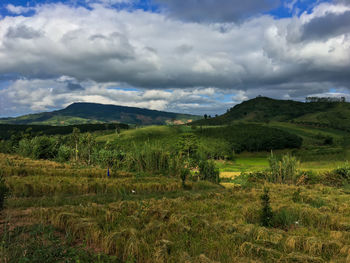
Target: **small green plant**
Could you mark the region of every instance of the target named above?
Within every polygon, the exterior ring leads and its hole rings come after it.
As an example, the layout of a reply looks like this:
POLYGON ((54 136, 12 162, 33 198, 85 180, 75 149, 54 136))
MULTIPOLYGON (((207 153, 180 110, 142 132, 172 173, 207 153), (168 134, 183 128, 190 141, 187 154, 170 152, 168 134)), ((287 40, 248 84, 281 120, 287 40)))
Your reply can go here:
POLYGON ((273 214, 272 209, 270 205, 270 201, 269 190, 266 186, 264 189, 264 193, 262 194, 260 198, 262 202, 262 207, 260 217, 260 222, 262 226, 268 227, 272 226, 273 214))
POLYGON ((288 207, 283 207, 276 211, 275 212, 273 216, 272 225, 277 228, 281 228, 286 230, 290 227, 294 225, 299 225, 298 217, 296 213, 292 210, 287 208, 288 207))
POLYGON ((297 203, 301 202, 302 199, 300 193, 301 195, 301 190, 299 187, 293 194, 292 198, 293 202, 297 203))
POLYGON ((182 187, 184 188, 186 187, 185 183, 186 179, 190 174, 190 172, 188 168, 183 168, 183 170, 182 168, 180 172, 180 176, 182 183, 182 187))
POLYGON ((316 198, 308 200, 308 202, 307 203, 313 207, 318 208, 323 207, 321 206, 325 206, 327 205, 325 201, 326 200, 321 199, 323 198, 317 197, 316 198))

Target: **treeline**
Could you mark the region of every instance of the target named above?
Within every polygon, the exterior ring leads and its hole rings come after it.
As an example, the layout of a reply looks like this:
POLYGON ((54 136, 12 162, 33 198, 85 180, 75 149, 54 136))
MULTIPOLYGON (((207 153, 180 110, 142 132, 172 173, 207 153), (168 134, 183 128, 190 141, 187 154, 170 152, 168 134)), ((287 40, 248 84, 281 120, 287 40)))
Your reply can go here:
POLYGON ((350 124, 347 123, 347 121, 345 121, 333 119, 331 123, 322 122, 312 121, 294 120, 289 121, 292 123, 298 124, 311 126, 323 128, 329 128, 343 131, 350 132, 350 124))
POLYGON ((330 103, 341 102, 345 102, 346 100, 346 98, 344 97, 306 97, 306 102, 308 103, 323 102, 330 103))
POLYGON ((239 153, 243 151, 268 151, 276 149, 295 148, 300 148, 302 144, 302 138, 296 135, 289 133, 285 131, 274 128, 270 128, 265 126, 254 124, 239 124, 223 127, 216 127, 198 130, 197 133, 204 137, 213 138, 221 138, 226 140, 229 147, 233 152, 239 153))
POLYGON ((30 136, 51 135, 66 135, 72 133, 74 127, 78 128, 82 132, 91 132, 105 130, 125 129, 129 129, 129 125, 121 123, 107 123, 105 124, 85 124, 77 125, 61 126, 39 125, 26 125, 4 124, 0 124, 0 140, 6 140, 11 138, 11 136, 15 136, 21 138, 26 134, 30 134, 30 136))

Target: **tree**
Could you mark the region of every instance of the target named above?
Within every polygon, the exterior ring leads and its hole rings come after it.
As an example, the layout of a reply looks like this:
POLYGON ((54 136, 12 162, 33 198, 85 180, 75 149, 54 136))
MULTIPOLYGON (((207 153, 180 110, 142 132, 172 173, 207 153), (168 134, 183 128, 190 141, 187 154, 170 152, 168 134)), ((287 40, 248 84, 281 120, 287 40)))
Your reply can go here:
POLYGON ((188 159, 189 159, 195 155, 198 149, 198 139, 196 135, 192 133, 185 133, 181 135, 177 144, 177 147, 180 154, 185 155, 186 155, 188 159))
POLYGON ((207 114, 204 114, 204 119, 207 119, 208 118, 207 114))
POLYGON ((95 136, 90 133, 87 133, 82 136, 81 141, 83 150, 82 153, 85 160, 87 159, 87 162, 89 166, 91 163, 91 159, 92 153, 96 144, 96 140, 95 136))
POLYGON ((118 134, 119 135, 121 131, 120 127, 118 125, 115 130, 116 134, 118 134))
POLYGON ((201 179, 202 180, 204 180, 211 181, 211 182, 219 184, 220 183, 220 179, 219 174, 220 174, 219 170, 215 165, 214 161, 210 160, 211 161, 206 160, 202 160, 199 164, 199 171, 201 179))
POLYGON ((75 161, 78 161, 78 147, 80 135, 80 130, 78 128, 74 127, 73 129, 72 136, 73 141, 75 144, 75 161))

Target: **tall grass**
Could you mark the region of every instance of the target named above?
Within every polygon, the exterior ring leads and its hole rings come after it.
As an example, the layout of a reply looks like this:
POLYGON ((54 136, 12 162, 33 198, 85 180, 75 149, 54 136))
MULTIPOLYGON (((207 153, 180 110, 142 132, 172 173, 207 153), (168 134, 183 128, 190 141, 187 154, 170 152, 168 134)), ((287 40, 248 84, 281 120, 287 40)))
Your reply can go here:
MULTIPOLYGON (((78 240, 83 239, 89 244, 100 249, 106 253, 117 256, 121 261, 148 262, 165 262, 179 262, 181 258, 195 262, 201 258, 210 261, 229 262, 250 262, 255 259, 264 262, 326 262, 330 261, 339 262, 345 262, 350 237, 343 225, 350 216, 348 207, 345 214, 335 214, 322 208, 313 207, 303 203, 289 205, 295 187, 287 185, 277 185, 269 184, 271 199, 271 205, 277 217, 273 223, 275 228, 259 227, 258 211, 261 193, 261 189, 227 191, 169 199, 133 201, 125 201, 104 205, 88 204, 81 206, 69 206, 58 208, 37 210, 36 216, 44 222, 52 224, 74 235, 78 240), (276 198, 282 190, 283 194, 280 198, 276 198), (250 217, 250 223, 245 222, 250 217)), ((342 206, 342 201, 337 197, 329 201, 336 207, 342 206)), ((323 189, 316 189, 306 193, 317 196, 323 189)))
POLYGON ((280 183, 295 183, 297 179, 297 174, 298 168, 300 164, 296 157, 292 156, 289 154, 283 155, 281 159, 277 158, 271 151, 271 154, 269 158, 269 163, 270 169, 268 174, 267 175, 267 179, 269 182, 280 183))
POLYGON ((126 193, 131 194, 133 191, 137 193, 164 192, 177 190, 181 189, 181 182, 178 180, 170 178, 129 178, 113 179, 103 178, 71 177, 56 177, 38 176, 16 177, 6 177, 6 183, 11 190, 11 197, 35 197, 59 195, 72 195, 95 194, 106 194, 108 193, 116 195, 126 193))

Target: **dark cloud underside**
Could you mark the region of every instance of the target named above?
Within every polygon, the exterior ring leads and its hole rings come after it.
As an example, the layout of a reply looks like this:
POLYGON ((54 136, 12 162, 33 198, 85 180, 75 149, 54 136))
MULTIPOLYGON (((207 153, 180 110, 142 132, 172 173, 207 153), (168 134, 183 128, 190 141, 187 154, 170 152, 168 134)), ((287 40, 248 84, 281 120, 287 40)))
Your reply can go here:
POLYGON ((270 10, 279 6, 280 2, 279 0, 243 0, 245 1, 238 0, 208 0, 155 0, 164 6, 169 13, 173 16, 187 21, 206 22, 226 22, 239 21, 250 16, 270 10))

